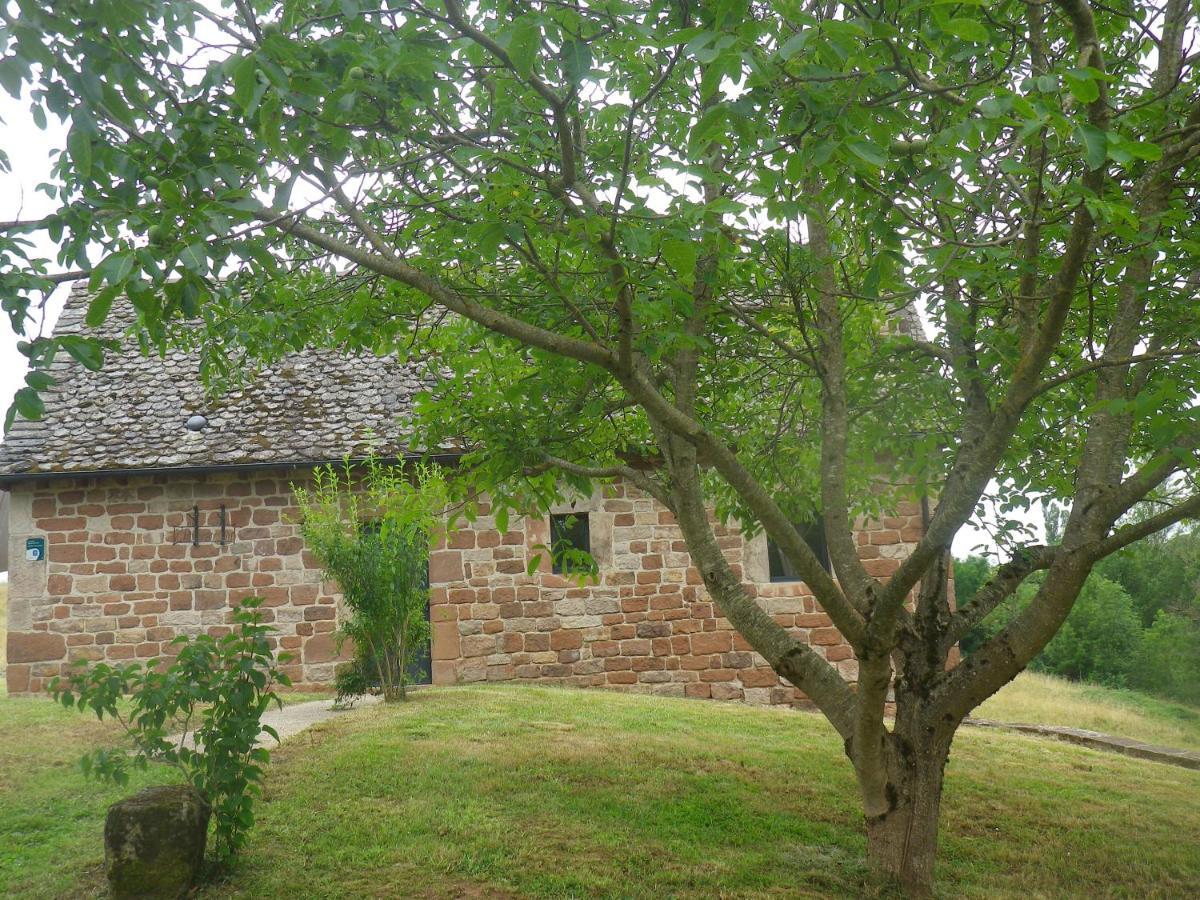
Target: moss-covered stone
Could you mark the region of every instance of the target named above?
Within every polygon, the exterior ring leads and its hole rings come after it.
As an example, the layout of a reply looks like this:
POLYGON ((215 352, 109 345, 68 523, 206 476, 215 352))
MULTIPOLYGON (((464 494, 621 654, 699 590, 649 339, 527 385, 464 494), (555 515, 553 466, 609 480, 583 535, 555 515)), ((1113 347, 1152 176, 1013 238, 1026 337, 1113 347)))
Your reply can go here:
POLYGON ((111 806, 108 812, 104 830, 106 871, 112 897, 116 900, 127 898, 176 898, 195 883, 202 868, 211 809, 196 790, 188 784, 150 787, 111 806))

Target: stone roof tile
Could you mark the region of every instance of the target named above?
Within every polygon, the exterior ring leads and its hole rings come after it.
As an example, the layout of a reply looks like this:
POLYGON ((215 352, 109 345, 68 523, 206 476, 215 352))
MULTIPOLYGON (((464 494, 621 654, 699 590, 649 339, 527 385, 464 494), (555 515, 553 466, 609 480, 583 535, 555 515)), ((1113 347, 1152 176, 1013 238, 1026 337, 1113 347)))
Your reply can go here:
POLYGON ((115 305, 103 328, 90 331, 83 322, 89 296, 78 288, 72 292, 55 333, 86 333, 121 340, 120 351, 106 353, 103 369, 93 373, 62 353, 49 370, 57 383, 44 394, 46 413, 38 422, 18 418, 0 446, 0 476, 274 463, 305 464, 373 454, 386 457, 404 455, 414 396, 429 385, 428 367, 419 361, 404 363, 394 358, 319 349, 292 354, 254 375, 246 385, 214 398, 207 395, 199 377, 199 354, 172 348, 164 357, 142 355, 133 341, 122 336, 134 317, 131 308, 115 305), (188 431, 184 424, 193 414, 205 415, 209 425, 199 432, 188 431))

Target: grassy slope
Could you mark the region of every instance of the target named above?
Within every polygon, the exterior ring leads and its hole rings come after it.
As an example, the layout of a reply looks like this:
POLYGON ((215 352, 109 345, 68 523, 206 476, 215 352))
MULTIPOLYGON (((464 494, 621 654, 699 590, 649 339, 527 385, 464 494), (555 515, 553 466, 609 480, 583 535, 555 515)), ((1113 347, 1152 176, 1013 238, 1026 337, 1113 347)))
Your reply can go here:
MULTIPOLYGON (((427 691, 403 708, 376 708, 321 726, 284 748, 275 760, 260 823, 238 875, 209 896, 278 896, 302 882, 308 896, 581 896, 859 896, 865 891, 864 845, 851 772, 830 729, 816 716, 704 703, 537 688, 461 688, 427 691)), ((1200 774, 1026 737, 970 730, 961 734, 948 770, 939 889, 947 896, 1183 896, 1200 891, 1200 848, 1190 837, 1200 830, 1200 774)))
MULTIPOLYGON (((294 896, 302 884, 305 897, 618 896, 859 896, 865 894, 864 845, 852 776, 832 731, 817 716, 718 704, 544 688, 483 687, 428 690, 403 707, 366 708, 300 735, 275 754, 259 819, 240 870, 227 882, 205 891, 206 898, 294 896)), ((1017 735, 965 729, 957 743, 948 771, 939 879, 944 896, 1187 896, 1200 890, 1200 774, 1017 735)), ((104 806, 122 793, 85 783, 73 764, 83 745, 112 738, 108 728, 42 701, 0 701, 0 896, 43 897, 90 894, 102 883, 100 835, 104 806)))
POLYGON ((1200 710, 1136 692, 1073 682, 1051 676, 1026 672, 974 711, 973 715, 1004 721, 1074 726, 1147 742, 1187 749, 1200 749, 1200 710))
MULTIPOLYGON (((852 777, 833 732, 813 715, 589 692, 500 688, 427 691, 404 708, 371 709, 308 733, 278 754, 258 829, 239 875, 211 896, 275 896, 303 882, 308 896, 379 895, 457 896, 466 893, 547 896, 784 895, 855 896, 864 894, 863 841, 852 777)), ((957 896, 1184 895, 1200 890, 1200 847, 1185 837, 1200 828, 1200 774, 1023 737, 972 731, 962 734, 949 769, 940 872, 942 894, 957 896)))

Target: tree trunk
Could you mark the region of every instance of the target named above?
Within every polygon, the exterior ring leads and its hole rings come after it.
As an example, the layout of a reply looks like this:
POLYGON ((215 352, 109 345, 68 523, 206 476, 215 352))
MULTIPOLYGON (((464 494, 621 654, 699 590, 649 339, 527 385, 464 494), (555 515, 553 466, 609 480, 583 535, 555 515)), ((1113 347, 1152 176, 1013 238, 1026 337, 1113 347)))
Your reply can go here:
POLYGON ((914 753, 907 767, 900 765, 891 768, 895 777, 891 777, 885 791, 895 801, 888 812, 867 819, 867 850, 868 862, 873 872, 898 886, 907 897, 928 897, 932 895, 933 876, 944 768, 948 754, 934 749, 914 753))

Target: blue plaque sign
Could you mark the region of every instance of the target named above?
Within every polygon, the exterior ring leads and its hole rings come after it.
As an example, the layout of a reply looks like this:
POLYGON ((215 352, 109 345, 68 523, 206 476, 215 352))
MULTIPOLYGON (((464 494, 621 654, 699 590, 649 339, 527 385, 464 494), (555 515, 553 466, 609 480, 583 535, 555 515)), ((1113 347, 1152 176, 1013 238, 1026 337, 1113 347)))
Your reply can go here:
POLYGON ((27 561, 36 562, 45 560, 45 538, 38 537, 36 538, 27 538, 25 544, 25 557, 27 561))

